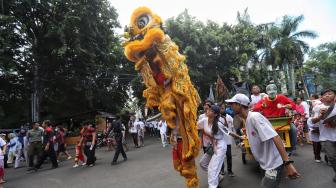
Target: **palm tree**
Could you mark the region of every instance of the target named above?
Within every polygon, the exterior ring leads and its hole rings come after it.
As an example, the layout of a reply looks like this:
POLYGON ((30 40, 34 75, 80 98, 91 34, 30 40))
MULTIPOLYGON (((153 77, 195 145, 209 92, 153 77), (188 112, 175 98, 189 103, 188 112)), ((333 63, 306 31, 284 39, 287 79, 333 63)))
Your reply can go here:
MULTIPOLYGON (((278 37, 274 47, 278 53, 282 65, 285 67, 289 66, 290 74, 288 77, 290 82, 290 86, 293 96, 295 96, 295 76, 294 72, 296 67, 299 67, 299 69, 302 69, 304 58, 304 54, 308 52, 310 46, 306 42, 301 39, 304 38, 309 38, 313 39, 317 37, 317 35, 315 32, 307 30, 302 31, 298 31, 299 24, 304 20, 303 14, 297 17, 284 16, 280 25, 278 28, 278 37)), ((303 76, 301 70, 301 78, 303 82, 303 76)))
POLYGON ((275 71, 278 65, 280 65, 280 55, 278 49, 275 48, 275 45, 278 40, 279 32, 279 28, 273 23, 266 23, 268 24, 263 24, 258 26, 261 34, 260 44, 260 48, 262 51, 259 56, 260 62, 260 66, 265 69, 267 69, 267 66, 270 65, 272 66, 272 70, 273 72, 272 74, 274 78, 272 79, 276 79, 276 73, 275 71))

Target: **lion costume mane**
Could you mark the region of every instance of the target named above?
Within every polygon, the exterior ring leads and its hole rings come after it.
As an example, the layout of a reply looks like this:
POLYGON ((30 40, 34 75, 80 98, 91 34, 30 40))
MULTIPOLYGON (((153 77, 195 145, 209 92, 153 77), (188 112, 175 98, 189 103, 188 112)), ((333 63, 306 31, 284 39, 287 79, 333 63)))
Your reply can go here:
POLYGON ((188 73, 188 69, 185 63, 185 57, 178 52, 178 47, 163 30, 161 18, 145 7, 139 7, 132 13, 130 25, 125 28, 125 37, 127 40, 124 44, 126 57, 131 61, 135 63, 135 69, 140 72, 146 86, 143 95, 147 100, 146 105, 148 108, 158 107, 169 128, 172 129, 171 138, 171 143, 173 143, 173 160, 174 168, 182 174, 186 179, 187 188, 198 188, 199 186, 196 170, 195 159, 199 153, 200 145, 197 129, 197 109, 200 102, 199 96, 196 90, 192 84, 188 73))

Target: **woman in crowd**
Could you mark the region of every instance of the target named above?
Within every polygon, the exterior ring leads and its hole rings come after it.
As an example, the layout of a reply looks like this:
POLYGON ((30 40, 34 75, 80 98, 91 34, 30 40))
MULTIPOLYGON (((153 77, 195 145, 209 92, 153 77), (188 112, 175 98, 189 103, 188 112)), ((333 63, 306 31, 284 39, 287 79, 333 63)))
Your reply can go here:
POLYGON ((303 121, 304 115, 300 114, 299 112, 295 112, 294 118, 294 122, 292 123, 294 123, 297 130, 297 141, 302 147, 303 145, 303 140, 304 132, 303 134, 304 124, 304 119, 303 121))
POLYGON ((220 116, 220 107, 216 105, 212 105, 208 111, 207 109, 206 117, 199 121, 198 122, 198 127, 203 129, 203 133, 209 137, 211 141, 211 145, 206 148, 206 153, 202 157, 200 161, 200 165, 203 170, 208 172, 208 184, 209 188, 218 188, 219 186, 220 179, 219 175, 225 158, 227 147, 226 140, 224 134, 230 135, 238 138, 242 138, 235 134, 230 132, 227 128, 224 127, 224 120, 220 116))
POLYGON ((296 112, 301 114, 302 120, 304 124, 303 129, 303 133, 307 143, 310 144, 312 144, 309 138, 309 136, 308 131, 309 133, 307 122, 306 116, 309 115, 307 111, 306 112, 305 107, 303 103, 301 98, 299 96, 298 98, 294 98, 296 99, 294 100, 296 104, 295 110, 296 112))
POLYGON ((91 124, 90 124, 86 127, 88 128, 83 132, 83 135, 81 139, 80 144, 83 143, 84 147, 84 154, 85 154, 87 158, 86 165, 91 167, 94 166, 96 158, 95 155, 96 134, 95 125, 91 124))

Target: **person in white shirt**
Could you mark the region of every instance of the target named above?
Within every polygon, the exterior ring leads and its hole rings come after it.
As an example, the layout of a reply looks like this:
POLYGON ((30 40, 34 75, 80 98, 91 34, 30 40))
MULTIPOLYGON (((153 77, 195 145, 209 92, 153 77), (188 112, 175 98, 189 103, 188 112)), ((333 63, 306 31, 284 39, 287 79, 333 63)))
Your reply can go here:
MULTIPOLYGON (((205 134, 203 132, 204 128, 202 123, 198 123, 199 137, 200 137, 202 142, 203 151, 205 154, 205 149, 209 146, 210 142, 210 138, 205 134)), ((211 108, 212 102, 206 100, 203 106, 204 113, 200 115, 199 114, 198 121, 201 121, 208 116, 206 116, 207 111, 211 108)))
POLYGON ((7 147, 7 144, 3 138, 6 135, 2 135, 0 138, 0 186, 3 183, 5 183, 4 176, 4 155, 6 151, 7 147))
POLYGON ((134 125, 135 121, 135 115, 133 112, 130 117, 130 119, 128 123, 129 132, 131 135, 133 139, 135 149, 136 148, 140 147, 138 145, 138 134, 137 136, 138 131, 136 126, 134 125))
POLYGON ((15 141, 14 152, 15 157, 14 168, 19 168, 21 159, 22 151, 23 147, 21 142, 19 141, 18 137, 15 137, 15 141))
POLYGON ((156 136, 160 138, 160 129, 158 125, 158 121, 156 120, 154 120, 153 123, 154 128, 155 132, 155 136, 156 136))
POLYGON ((252 106, 258 102, 264 97, 267 95, 264 93, 260 93, 260 91, 261 91, 259 86, 257 85, 253 85, 251 91, 252 95, 251 96, 251 106, 252 106))
POLYGON ((145 128, 145 124, 141 121, 143 120, 136 120, 134 123, 134 124, 137 128, 138 142, 138 146, 140 147, 144 147, 144 140, 145 128))
POLYGON ((201 120, 197 122, 204 125, 199 125, 199 127, 203 127, 203 133, 209 137, 211 141, 211 145, 207 147, 206 152, 201 158, 200 165, 203 170, 208 172, 208 184, 209 188, 218 188, 220 180, 220 174, 221 168, 223 164, 226 152, 227 146, 226 140, 224 135, 231 135, 240 138, 242 138, 235 134, 230 132, 224 125, 224 119, 220 117, 220 107, 216 105, 212 105, 210 109, 207 112, 207 117, 201 120))
POLYGON ((152 136, 153 138, 154 134, 154 126, 152 122, 147 122, 147 124, 149 128, 149 132, 150 136, 152 136))
POLYGON ((321 100, 323 104, 319 106, 319 112, 317 117, 311 119, 310 121, 314 124, 318 123, 319 127, 320 137, 319 135, 319 140, 321 141, 324 148, 326 152, 327 157, 335 173, 333 180, 336 184, 336 109, 335 105, 336 95, 336 91, 331 89, 327 89, 320 93, 322 97, 321 100))
POLYGON ((8 158, 7 162, 8 164, 12 164, 13 162, 13 160, 15 156, 17 141, 17 137, 15 133, 9 133, 9 136, 8 136, 10 140, 9 139, 8 149, 9 147, 8 154, 8 158))
POLYGON ((313 118, 317 118, 319 115, 320 109, 322 104, 317 104, 319 105, 315 105, 312 110, 312 117, 307 120, 307 122, 309 130, 309 137, 313 144, 313 148, 314 156, 316 162, 319 163, 321 162, 321 155, 320 157, 321 149, 321 143, 319 139, 319 122, 315 123, 311 122, 313 118))
MULTIPOLYGON (((224 134, 224 137, 226 141, 227 145, 226 157, 227 161, 227 168, 228 174, 230 177, 234 177, 235 176, 232 170, 232 156, 231 152, 232 138, 231 136, 224 134)), ((222 117, 224 121, 224 125, 227 127, 230 132, 236 132, 234 131, 233 122, 233 118, 229 115, 225 113, 226 108, 225 103, 222 103, 220 106, 220 111, 221 117, 222 117)), ((224 166, 223 164, 222 173, 222 174, 226 174, 224 172, 224 166)))
POLYGON ((24 139, 23 154, 25 159, 26 165, 27 166, 29 166, 28 150, 29 146, 29 142, 26 135, 25 137, 24 135, 24 139))
POLYGON ((210 100, 205 100, 203 107, 203 114, 199 115, 198 120, 201 120, 206 117, 207 110, 209 110, 213 104, 210 100))
POLYGON ((300 177, 300 174, 296 170, 293 164, 292 165, 293 161, 290 161, 285 149, 284 145, 281 139, 277 133, 273 128, 271 123, 261 114, 258 112, 253 112, 249 111, 250 100, 246 95, 242 94, 237 94, 232 98, 224 102, 230 103, 235 114, 241 116, 246 122, 246 132, 251 151, 255 159, 260 165, 261 168, 265 170, 265 175, 262 180, 261 185, 262 188, 275 188, 279 186, 281 179, 283 168, 286 168, 288 176, 294 179, 300 177))
POLYGON ((162 145, 164 148, 168 145, 167 136, 167 124, 165 120, 163 118, 158 124, 160 129, 160 133, 161 137, 162 145))

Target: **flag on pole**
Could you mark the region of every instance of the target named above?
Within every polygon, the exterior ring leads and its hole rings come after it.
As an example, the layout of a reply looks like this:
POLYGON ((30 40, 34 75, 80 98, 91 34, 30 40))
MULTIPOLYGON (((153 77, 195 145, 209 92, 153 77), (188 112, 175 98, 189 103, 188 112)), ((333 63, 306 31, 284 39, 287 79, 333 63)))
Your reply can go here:
POLYGON ((218 76, 216 86, 216 98, 217 102, 221 103, 222 102, 226 99, 230 98, 229 97, 229 92, 223 81, 219 75, 216 76, 218 76))

